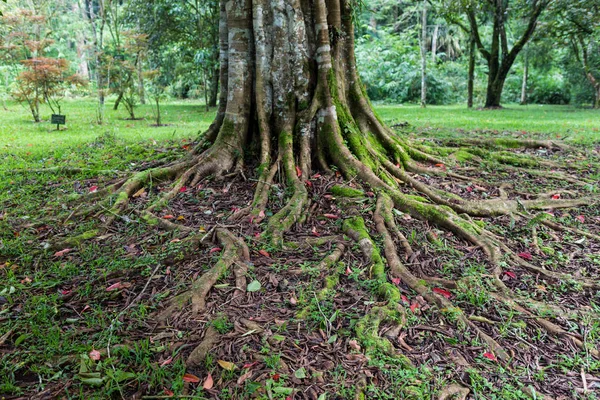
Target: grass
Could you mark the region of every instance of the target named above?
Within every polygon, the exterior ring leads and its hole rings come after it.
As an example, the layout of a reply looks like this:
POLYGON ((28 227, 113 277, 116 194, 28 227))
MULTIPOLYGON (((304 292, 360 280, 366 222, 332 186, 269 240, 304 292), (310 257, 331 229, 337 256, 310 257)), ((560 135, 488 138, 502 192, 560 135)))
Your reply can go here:
POLYGON ((416 105, 374 105, 383 120, 397 122, 407 122, 412 126, 438 134, 442 131, 460 130, 471 131, 475 130, 496 132, 525 132, 553 139, 557 137, 576 142, 587 143, 600 141, 600 110, 577 108, 573 106, 535 105, 522 106, 511 103, 501 110, 493 110, 467 109, 464 105, 441 106, 429 106, 424 109, 416 105))

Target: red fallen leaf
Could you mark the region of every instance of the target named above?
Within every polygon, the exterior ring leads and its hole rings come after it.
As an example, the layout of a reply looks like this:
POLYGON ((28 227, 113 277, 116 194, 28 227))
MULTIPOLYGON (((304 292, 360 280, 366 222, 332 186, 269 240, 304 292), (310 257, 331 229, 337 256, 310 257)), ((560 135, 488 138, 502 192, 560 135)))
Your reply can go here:
POLYGON ((262 249, 258 251, 259 253, 260 254, 264 256, 265 257, 270 257, 270 255, 266 250, 262 249))
POLYGON ((297 176, 300 177, 302 176, 302 172, 300 168, 298 166, 294 167, 296 168, 297 176))
POLYGON ((346 268, 345 274, 348 275, 349 275, 353 272, 352 271, 348 265, 346 268))
POLYGON ((531 253, 527 252, 522 252, 518 254, 518 256, 526 260, 532 260, 533 257, 532 257, 531 253))
POLYGON ((434 165, 437 166, 435 167, 441 168, 445 170, 446 168, 446 166, 444 164, 440 163, 434 165))
POLYGON ((395 166, 398 168, 400 168, 400 164, 398 162, 395 166))
POLYGON ((400 278, 394 278, 391 280, 393 284, 398 285, 400 284, 401 280, 400 278))
POLYGON ((171 397, 173 397, 174 396, 174 392, 168 389, 163 387, 163 390, 166 396, 171 397))
POLYGON ((487 352, 483 354, 483 358, 484 357, 492 361, 497 361, 497 360, 496 356, 492 353, 491 352, 487 352))
POLYGON ((187 150, 191 147, 190 146, 189 144, 184 144, 186 145, 182 145, 182 148, 186 150, 187 150))
POLYGON ((560 199, 561 195, 560 197, 560 194, 554 194, 552 197, 552 199, 556 199, 554 200, 560 199))
POLYGON ((516 279, 517 277, 515 273, 511 271, 504 271, 504 274, 513 279, 516 279))
POLYGON ((416 302, 415 302, 410 305, 410 309, 413 313, 420 307, 418 303, 416 302))
POLYGON ((31 278, 30 278, 26 276, 25 278, 21 280, 22 285, 23 284, 27 283, 31 283, 32 282, 31 278))
POLYGON ((472 192, 473 190, 473 188, 469 186, 470 187, 468 187, 465 189, 469 192, 472 192))
POLYGON ((113 284, 106 288, 106 291, 112 291, 120 289, 125 287, 125 285, 121 282, 117 282, 113 284))
POLYGON ((232 213, 233 212, 235 212, 239 211, 239 207, 233 206, 231 208, 232 213))
POLYGON ((275 382, 279 382, 280 378, 280 374, 278 373, 277 373, 273 375, 272 378, 275 382))
POLYGON ((94 186, 96 185, 92 186, 89 189, 89 193, 92 193, 97 192, 98 188, 98 186, 94 186))
POLYGON ((578 215, 580 216, 576 216, 575 219, 581 223, 584 223, 585 221, 585 217, 582 215, 578 215))
POLYGON ((221 248, 219 247, 213 247, 215 248, 211 248, 209 251, 209 255, 210 254, 221 251, 221 248))
POLYGON ((410 303, 409 302, 408 298, 404 295, 401 295, 401 300, 406 303, 410 303))
POLYGON ((341 173, 338 171, 336 171, 335 174, 336 177, 341 177, 341 173))
POLYGON ((339 216, 338 216, 334 214, 323 214, 323 216, 329 219, 339 219, 339 216))
POLYGON ((320 236, 320 232, 319 234, 314 226, 313 227, 311 231, 311 232, 314 236, 318 237, 320 236))
POLYGON ((72 294, 72 290, 61 290, 60 293, 64 296, 66 296, 70 294, 71 292, 72 294))
POLYGON ((441 295, 448 299, 452 296, 451 292, 450 292, 447 290, 440 288, 433 288, 433 292, 441 295))
POLYGON ((183 380, 184 382, 193 383, 198 383, 200 382, 200 378, 192 374, 187 373, 183 375, 183 380))
POLYGON ((261 237, 260 236, 260 232, 255 232, 254 236, 257 238, 261 237))
POLYGON ((171 219, 175 218, 173 215, 169 214, 162 217, 164 219, 171 219))
POLYGON ((82 309, 81 313, 85 312, 87 310, 92 308, 88 305, 87 305, 82 309))
POLYGON ((311 187, 313 186, 312 182, 308 180, 306 181, 305 182, 306 186, 311 187))
POLYGON ((317 173, 313 175, 312 178, 313 179, 317 179, 321 177, 322 176, 318 173, 317 173))
POLYGON ((101 356, 100 352, 99 351, 94 349, 95 350, 90 351, 89 354, 90 359, 96 361, 100 360, 101 356))
POLYGON ((242 368, 245 369, 251 368, 257 365, 258 363, 258 361, 255 361, 255 362, 244 364, 242 368))
POLYGON ((209 373, 207 376, 207 377, 203 384, 203 389, 208 390, 212 389, 214 384, 214 382, 211 374, 209 373))
POLYGON ((260 210, 259 214, 258 215, 259 218, 265 218, 265 214, 264 210, 260 210))
POLYGON ((375 193, 370 191, 366 192, 366 195, 369 197, 374 197, 375 195, 375 193))
POLYGON ((179 191, 180 192, 182 193, 186 191, 188 189, 186 188, 188 187, 184 186, 180 188, 179 191))
POLYGON ((333 196, 331 195, 327 194, 323 196, 325 199, 329 200, 333 199, 333 196))
POLYGON ((167 359, 160 363, 160 367, 167 366, 165 365, 171 364, 172 360, 172 357, 171 357, 167 358, 167 359))
POLYGON ((57 257, 61 257, 67 254, 73 250, 74 249, 69 248, 65 248, 67 249, 64 249, 55 253, 54 256, 57 257))

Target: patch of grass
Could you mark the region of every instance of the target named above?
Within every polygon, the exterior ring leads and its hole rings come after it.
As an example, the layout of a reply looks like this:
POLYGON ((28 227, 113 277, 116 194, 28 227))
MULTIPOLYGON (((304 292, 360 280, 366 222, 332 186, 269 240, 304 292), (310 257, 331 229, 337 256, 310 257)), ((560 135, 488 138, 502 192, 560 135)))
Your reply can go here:
POLYGON ((412 126, 438 135, 443 134, 456 134, 455 130, 472 131, 488 131, 492 134, 501 134, 505 132, 525 132, 524 138, 531 138, 532 134, 549 139, 563 138, 578 143, 600 142, 600 128, 598 124, 600 114, 599 110, 585 109, 569 106, 541 105, 522 106, 510 104, 499 110, 487 110, 469 109, 463 105, 441 106, 429 106, 424 109, 417 105, 374 105, 380 116, 385 120, 393 123, 406 121, 412 126))

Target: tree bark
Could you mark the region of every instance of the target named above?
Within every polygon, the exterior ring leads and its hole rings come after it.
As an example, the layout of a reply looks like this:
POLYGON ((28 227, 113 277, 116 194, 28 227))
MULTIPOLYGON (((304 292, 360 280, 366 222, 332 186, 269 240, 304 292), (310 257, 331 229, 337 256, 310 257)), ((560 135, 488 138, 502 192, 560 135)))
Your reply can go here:
POLYGON ((426 54, 427 49, 426 48, 427 26, 427 4, 424 0, 422 12, 421 33, 421 107, 426 107, 426 102, 427 88, 426 79, 427 75, 426 66, 427 59, 426 54))
POLYGON ((208 106, 210 107, 214 107, 218 104, 217 103, 219 88, 219 68, 215 68, 212 72, 211 75, 210 94, 208 102, 208 106))
POLYGON ((467 102, 468 108, 473 108, 474 84, 475 62, 476 51, 476 47, 475 40, 471 35, 471 39, 469 49, 469 58, 468 73, 467 92, 468 90, 467 97, 467 102))
POLYGON ((527 105, 527 94, 528 76, 529 60, 528 53, 527 49, 524 53, 524 62, 523 77, 522 82, 521 95, 520 104, 523 105, 527 105))
POLYGON ((432 62, 434 63, 436 62, 437 54, 437 43, 439 32, 439 26, 440 25, 436 24, 433 31, 432 40, 431 53, 432 51, 432 62))

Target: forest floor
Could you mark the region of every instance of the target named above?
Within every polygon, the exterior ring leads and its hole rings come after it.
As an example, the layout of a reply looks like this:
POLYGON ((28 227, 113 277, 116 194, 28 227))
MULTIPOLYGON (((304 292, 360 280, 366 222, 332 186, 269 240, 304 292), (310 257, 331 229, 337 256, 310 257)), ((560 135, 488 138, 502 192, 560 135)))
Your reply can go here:
MULTIPOLYGON (((415 275, 459 280, 469 288, 436 289, 464 311, 467 317, 510 352, 510 362, 500 361, 477 336, 455 324, 451 310, 439 310, 397 280, 406 314, 402 326, 385 323, 377 331, 411 361, 411 366, 385 352, 365 354, 356 337, 357 324, 379 303, 371 288, 370 265, 353 245, 326 275, 318 263, 335 248, 335 243, 284 249, 270 246, 260 238, 264 223, 226 221, 231 213, 251 201, 254 174, 224 182, 207 181, 194 188, 184 188, 158 215, 169 222, 184 225, 209 237, 215 225, 224 225, 244 239, 250 250, 246 292, 240 302, 234 277, 223 277, 208 295, 206 308, 199 317, 184 308, 165 324, 157 319, 167 300, 216 263, 222 250, 216 245, 187 240, 185 232, 162 230, 144 223, 138 214, 150 197, 164 189, 159 181, 135 194, 129 210, 100 236, 93 234, 103 225, 102 217, 77 218, 78 199, 132 173, 179 158, 192 148, 191 138, 207 127, 215 113, 191 102, 172 103, 164 106, 165 127, 151 128, 151 109, 146 106, 139 111, 148 120, 126 121, 124 111, 107 110, 107 125, 95 126, 93 101, 67 102, 68 129, 57 133, 49 123, 28 123, 26 110, 12 104, 0 116, 0 398, 139 399, 179 398, 214 399, 354 399, 358 386, 365 386, 366 399, 437 399, 442 389, 454 383, 470 389, 469 399, 596 399, 600 397, 600 361, 591 354, 600 346, 600 293, 566 280, 550 280, 525 269, 507 268, 502 279, 507 286, 522 297, 560 307, 577 317, 566 320, 546 309, 547 318, 583 340, 584 350, 565 338, 557 338, 527 322, 528 317, 495 301, 488 287, 484 253, 458 237, 395 210, 396 224, 415 252, 402 260, 415 275), (186 365, 187 356, 202 342, 207 354, 200 365, 186 365)), ((585 176, 590 184, 577 190, 600 195, 600 113, 568 107, 515 106, 499 111, 468 110, 458 107, 376 106, 384 120, 424 149, 446 148, 456 163, 439 166, 474 178, 460 183, 422 174, 417 178, 467 198, 494 198, 503 183, 511 187, 511 197, 524 193, 548 193, 555 199, 573 196, 562 182, 528 174, 525 169, 534 164, 585 176), (554 139, 560 137, 573 146, 568 150, 500 148, 479 159, 460 151, 460 139, 554 139)), ((600 240, 600 205, 561 210, 525 221, 506 216, 482 219, 477 223, 506 240, 512 250, 538 267, 598 281, 600 274, 600 240), (558 232, 542 223, 548 218, 575 230, 558 232)), ((313 175, 308 191, 312 202, 307 220, 284 237, 295 242, 338 234, 346 214, 371 216, 376 204, 371 192, 353 192, 350 198, 334 188, 344 184, 342 177, 313 175)), ((267 216, 283 207, 286 192, 275 184, 267 216)))

